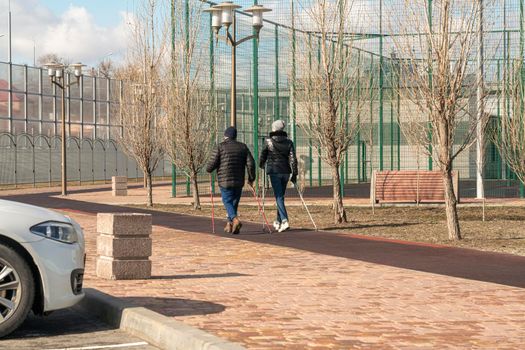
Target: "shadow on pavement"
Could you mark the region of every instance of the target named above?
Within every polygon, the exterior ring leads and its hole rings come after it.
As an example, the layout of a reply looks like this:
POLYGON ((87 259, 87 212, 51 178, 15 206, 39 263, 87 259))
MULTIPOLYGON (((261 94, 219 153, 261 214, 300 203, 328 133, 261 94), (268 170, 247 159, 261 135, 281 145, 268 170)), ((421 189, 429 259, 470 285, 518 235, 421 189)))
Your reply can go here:
POLYGON ((205 301, 184 299, 170 298, 146 297, 120 297, 121 300, 139 307, 143 307, 168 317, 189 316, 213 314, 222 312, 227 308, 223 305, 205 301))
MULTIPOLYGON (((261 234, 261 223, 244 223, 242 235, 226 235, 221 232, 218 236, 302 250, 320 254, 351 259, 371 263, 461 278, 525 288, 525 257, 512 255, 449 247, 440 247, 417 243, 401 242, 334 232, 301 230, 294 230, 292 235, 288 233, 272 234, 261 234)), ((201 234, 211 234, 211 220, 207 218, 142 209, 108 205, 57 198, 44 193, 29 195, 18 195, 5 198, 11 200, 57 209, 76 211, 93 214, 101 212, 136 212, 152 214, 154 225, 201 234)), ((221 220, 216 220, 217 227, 226 224, 221 220)), ((360 233, 357 227, 355 233, 360 233)))
POLYGON ((5 343, 9 340, 48 337, 54 337, 66 335, 74 335, 98 332, 116 329, 92 317, 73 309, 60 310, 52 313, 48 316, 36 316, 31 313, 21 327, 7 337, 3 338, 1 344, 5 343))
POLYGON ((329 231, 346 230, 351 229, 358 230, 356 229, 373 228, 383 227, 386 228, 401 227, 414 226, 418 224, 416 223, 400 223, 378 224, 359 224, 355 223, 351 225, 353 226, 338 226, 325 228, 324 230, 329 231))

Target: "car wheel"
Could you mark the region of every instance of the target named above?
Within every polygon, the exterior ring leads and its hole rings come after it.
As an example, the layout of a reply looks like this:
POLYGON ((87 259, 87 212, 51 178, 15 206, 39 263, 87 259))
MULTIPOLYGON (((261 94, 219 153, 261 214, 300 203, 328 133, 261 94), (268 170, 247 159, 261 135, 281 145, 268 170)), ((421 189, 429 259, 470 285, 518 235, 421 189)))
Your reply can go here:
POLYGON ((7 246, 0 244, 0 338, 12 332, 23 323, 33 305, 35 290, 33 275, 27 262, 14 250, 7 246))

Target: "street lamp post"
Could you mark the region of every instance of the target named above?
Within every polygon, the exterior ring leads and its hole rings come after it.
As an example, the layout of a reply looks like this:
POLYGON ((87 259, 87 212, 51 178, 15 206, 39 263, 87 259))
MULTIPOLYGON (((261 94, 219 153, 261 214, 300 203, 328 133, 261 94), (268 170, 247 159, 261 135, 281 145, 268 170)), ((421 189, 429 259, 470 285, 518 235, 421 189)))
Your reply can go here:
POLYGON ((66 75, 65 70, 66 66, 55 62, 51 62, 44 65, 44 66, 48 71, 48 75, 52 83, 59 87, 61 90, 61 175, 62 195, 67 197, 67 166, 66 143, 66 134, 65 111, 65 89, 71 86, 79 83, 80 78, 82 75, 82 69, 85 65, 78 63, 69 65, 73 69, 76 81, 67 84, 64 77, 66 75))
POLYGON ((211 25, 218 40, 219 36, 219 31, 224 26, 226 30, 226 36, 222 37, 231 48, 231 64, 232 68, 231 79, 231 116, 231 126, 236 127, 236 116, 237 112, 236 103, 236 47, 242 43, 252 39, 258 40, 261 28, 263 27, 263 14, 272 10, 259 5, 254 5, 244 11, 252 14, 252 26, 255 32, 253 35, 237 40, 236 35, 236 16, 235 11, 242 7, 234 4, 230 0, 209 8, 203 11, 211 13, 212 21, 211 25), (232 27, 231 34, 229 28, 232 27))

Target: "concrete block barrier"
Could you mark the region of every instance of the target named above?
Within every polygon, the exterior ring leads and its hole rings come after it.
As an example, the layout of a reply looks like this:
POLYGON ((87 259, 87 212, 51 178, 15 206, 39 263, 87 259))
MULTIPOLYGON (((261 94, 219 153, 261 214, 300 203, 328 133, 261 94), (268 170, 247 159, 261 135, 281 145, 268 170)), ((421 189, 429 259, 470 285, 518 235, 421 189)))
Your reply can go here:
POLYGON ((151 277, 151 270, 152 268, 150 259, 134 260, 129 260, 115 259, 110 257, 98 256, 96 264, 96 268, 97 276, 102 278, 114 280, 124 280, 143 279, 147 279, 151 277))
POLYGON ((150 237, 152 230, 152 219, 150 214, 106 213, 99 213, 97 216, 97 251, 96 272, 97 276, 106 279, 118 280, 141 279, 147 279, 151 277, 151 262, 149 258, 152 252, 152 241, 150 237))
POLYGON ((112 195, 115 196, 127 196, 127 177, 121 176, 113 176, 112 179, 112 195))
POLYGON ((148 237, 117 237, 110 235, 100 234, 97 238, 97 255, 102 256, 113 257, 119 259, 126 259, 141 257, 149 257, 152 253, 152 239, 148 237))
POLYGON ((97 232, 103 234, 118 236, 147 236, 151 235, 152 229, 152 219, 151 215, 147 214, 123 213, 114 214, 110 213, 99 213, 97 216, 97 232))
POLYGON ((116 197, 117 196, 127 196, 127 189, 112 189, 112 196, 116 197))

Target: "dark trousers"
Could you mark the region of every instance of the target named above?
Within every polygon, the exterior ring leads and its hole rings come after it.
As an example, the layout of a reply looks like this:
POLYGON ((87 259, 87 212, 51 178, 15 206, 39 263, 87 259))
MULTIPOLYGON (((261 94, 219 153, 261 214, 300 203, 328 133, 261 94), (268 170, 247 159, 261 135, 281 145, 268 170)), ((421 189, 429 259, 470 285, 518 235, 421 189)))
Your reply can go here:
POLYGON ((228 188, 224 188, 220 187, 221 195, 224 206, 227 212, 229 222, 233 221, 233 220, 237 215, 238 207, 242 193, 242 187, 228 188))
POLYGON ((288 217, 287 212, 284 201, 287 186, 290 176, 289 174, 269 174, 270 179, 276 200, 277 206, 277 222, 288 221, 288 217))

